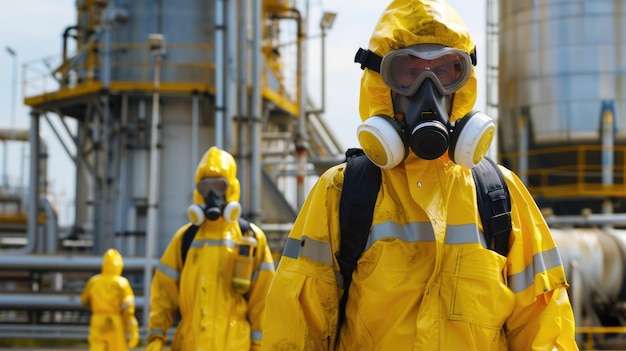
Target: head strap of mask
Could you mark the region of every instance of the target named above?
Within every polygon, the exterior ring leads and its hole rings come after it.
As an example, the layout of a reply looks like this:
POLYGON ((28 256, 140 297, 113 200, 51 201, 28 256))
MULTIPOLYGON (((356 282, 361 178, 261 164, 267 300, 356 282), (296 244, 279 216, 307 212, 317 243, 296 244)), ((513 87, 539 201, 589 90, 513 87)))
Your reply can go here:
MULTIPOLYGON (((364 121, 357 129, 358 139, 365 153, 372 162, 383 168, 393 168, 402 162, 408 155, 409 147, 418 157, 428 160, 436 159, 448 151, 448 155, 455 163, 468 168, 476 166, 486 154, 495 134, 495 124, 491 118, 481 112, 471 111, 454 123, 449 123, 448 112, 451 103, 449 95, 442 96, 437 91, 428 78, 415 95, 408 97, 402 96, 394 99, 394 110, 404 112, 404 122, 389 116, 373 116, 364 121)), ((355 57, 355 62, 360 63, 362 69, 367 68, 379 72, 382 58, 369 50, 359 49, 355 57)), ((476 64, 475 48, 471 55, 472 65, 476 64)))

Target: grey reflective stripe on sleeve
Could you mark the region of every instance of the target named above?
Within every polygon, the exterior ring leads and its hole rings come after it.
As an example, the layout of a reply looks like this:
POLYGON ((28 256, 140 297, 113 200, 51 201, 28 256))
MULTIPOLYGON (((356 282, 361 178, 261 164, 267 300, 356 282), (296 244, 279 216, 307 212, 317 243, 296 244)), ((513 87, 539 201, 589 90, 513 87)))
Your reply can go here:
POLYGON ((161 262, 160 261, 157 265, 156 269, 163 273, 165 275, 171 278, 176 281, 178 281, 180 276, 180 272, 177 270, 168 266, 161 262))
POLYGON ((309 238, 305 236, 302 236, 300 248, 300 255, 319 262, 332 265, 333 263, 333 256, 331 247, 330 243, 316 240, 309 238))
POLYGON ((236 246, 236 244, 233 240, 229 239, 215 240, 207 239, 201 240, 203 239, 194 239, 191 244, 190 247, 195 248, 200 248, 205 245, 210 246, 226 246, 232 249, 236 246))
POLYGON ((312 239, 306 236, 302 236, 302 240, 292 239, 294 238, 288 238, 283 251, 283 256, 296 259, 300 256, 306 257, 312 260, 325 264, 333 265, 333 256, 330 243, 320 241, 312 239))
POLYGON ((266 262, 262 262, 258 269, 254 271, 252 278, 252 281, 256 281, 261 270, 262 271, 274 271, 274 264, 272 263, 266 262))
POLYGON ((132 301, 128 301, 121 304, 121 308, 123 309, 130 306, 134 306, 135 304, 134 305, 134 300, 132 301))
POLYGON ((431 242, 435 240, 435 236, 431 224, 428 222, 416 222, 405 225, 401 225, 390 221, 378 224, 377 224, 372 227, 366 246, 365 250, 369 249, 374 242, 386 238, 395 238, 407 242, 415 242, 419 241, 424 242, 431 242))
POLYGON ((165 336, 166 335, 165 331, 158 329, 153 329, 148 331, 148 337, 155 335, 161 336, 165 336))
POLYGON ((486 242, 482 233, 478 231, 478 228, 476 224, 467 224, 463 225, 448 225, 446 229, 446 235, 445 240, 446 244, 454 245, 456 244, 479 243, 482 247, 486 248, 486 242))
POLYGON ((288 238, 285 244, 283 251, 282 256, 288 257, 293 259, 297 259, 298 257, 300 244, 300 240, 295 239, 291 238, 288 238))
POLYGON ((523 291, 529 287, 534 283, 534 277, 538 274, 545 272, 548 270, 562 265, 562 261, 557 248, 553 248, 553 249, 537 253, 533 257, 533 262, 525 268, 525 270, 516 274, 512 275, 508 277, 508 286, 515 294, 523 291))
POLYGON ((256 341, 261 341, 263 333, 261 331, 253 330, 252 329, 251 336, 251 340, 256 341))

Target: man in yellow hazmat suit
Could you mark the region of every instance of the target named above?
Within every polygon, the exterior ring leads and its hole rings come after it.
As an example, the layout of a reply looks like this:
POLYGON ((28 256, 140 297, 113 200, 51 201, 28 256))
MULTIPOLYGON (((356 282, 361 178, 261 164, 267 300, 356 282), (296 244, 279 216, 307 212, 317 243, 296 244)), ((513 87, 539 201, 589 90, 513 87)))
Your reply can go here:
POLYGON ((127 279, 121 275, 123 268, 123 258, 117 250, 111 248, 107 250, 103 256, 102 268, 101 273, 91 277, 86 284, 80 296, 82 304, 92 311, 90 322, 88 343, 90 351, 123 351, 134 348, 137 344, 139 339, 138 324, 135 315, 135 303, 133 291, 127 279))
POLYGON ((166 341, 166 332, 172 325, 176 314, 180 312, 180 319, 171 344, 171 351, 203 350, 228 351, 259 350, 261 346, 265 297, 274 273, 274 263, 265 235, 259 227, 250 223, 251 230, 243 233, 238 221, 241 211, 239 182, 236 176, 237 168, 234 158, 228 153, 216 147, 211 147, 203 156, 196 170, 195 178, 194 203, 187 211, 192 222, 181 227, 174 235, 161 258, 152 281, 147 351, 160 351, 166 341), (197 226, 197 231, 183 260, 183 250, 185 234, 192 225, 197 226))
POLYGON ((343 290, 337 257, 341 257, 339 211, 345 164, 338 165, 325 172, 310 192, 291 231, 267 299, 263 350, 419 350, 482 351, 577 350, 573 314, 567 293, 568 286, 559 254, 549 229, 529 192, 515 174, 499 165, 510 193, 512 226, 506 256, 489 249, 484 241, 471 169, 483 158, 494 134, 494 122, 484 114, 471 112, 476 96, 475 47, 459 14, 443 0, 393 0, 382 14, 370 39, 368 50, 360 50, 356 59, 363 67, 359 111, 363 122, 357 129, 359 142, 368 158, 381 168, 382 175, 367 244, 353 273, 343 323, 338 331, 339 303, 343 290))

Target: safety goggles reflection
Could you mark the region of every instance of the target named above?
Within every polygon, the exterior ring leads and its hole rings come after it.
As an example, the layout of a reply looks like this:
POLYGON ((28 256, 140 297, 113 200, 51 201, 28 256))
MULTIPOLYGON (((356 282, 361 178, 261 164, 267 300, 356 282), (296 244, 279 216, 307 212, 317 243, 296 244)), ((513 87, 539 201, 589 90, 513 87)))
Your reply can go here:
POLYGON ((211 178, 204 178, 199 181, 196 186, 197 191, 206 199, 211 192, 218 196, 224 196, 228 187, 228 183, 225 178, 217 177, 211 178))
POLYGON ((397 93, 406 96, 413 96, 425 79, 430 78, 440 92, 444 95, 452 94, 461 88, 471 76, 472 62, 468 53, 457 49, 433 44, 418 44, 412 46, 393 51, 385 55, 382 59, 380 69, 381 76, 386 85, 397 93))

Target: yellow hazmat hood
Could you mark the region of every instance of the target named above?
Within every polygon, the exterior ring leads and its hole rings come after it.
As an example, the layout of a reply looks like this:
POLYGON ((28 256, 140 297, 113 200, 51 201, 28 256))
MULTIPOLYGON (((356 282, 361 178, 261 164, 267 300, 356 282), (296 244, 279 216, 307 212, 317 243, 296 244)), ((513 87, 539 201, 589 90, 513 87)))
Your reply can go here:
POLYGON ((120 253, 116 250, 111 248, 107 250, 103 256, 102 270, 102 274, 109 275, 120 276, 123 270, 123 259, 120 253))
MULTIPOLYGON (((395 50, 417 44, 429 43, 444 45, 465 51, 469 53, 473 52, 475 47, 469 36, 468 29, 458 13, 444 0, 394 0, 383 12, 370 39, 368 49, 381 57, 390 52, 395 50)), ((361 81, 360 102, 359 110, 362 122, 373 115, 381 115, 394 116, 391 94, 391 90, 385 85, 379 73, 365 68, 361 81)), ((472 75, 468 81, 454 96, 453 105, 450 120, 455 121, 463 116, 472 109, 476 99, 477 86, 475 69, 472 67, 472 75)))
MULTIPOLYGON (((213 146, 204 154, 197 168, 195 176, 195 183, 197 184, 201 179, 209 177, 221 177, 226 179, 228 183, 228 188, 226 194, 226 202, 238 202, 240 198, 240 185, 236 176, 237 170, 237 165, 232 155, 214 146, 213 146)), ((194 203, 200 205, 205 203, 204 199, 197 190, 194 190, 194 203)))

